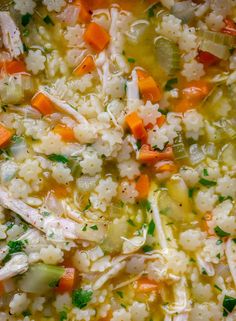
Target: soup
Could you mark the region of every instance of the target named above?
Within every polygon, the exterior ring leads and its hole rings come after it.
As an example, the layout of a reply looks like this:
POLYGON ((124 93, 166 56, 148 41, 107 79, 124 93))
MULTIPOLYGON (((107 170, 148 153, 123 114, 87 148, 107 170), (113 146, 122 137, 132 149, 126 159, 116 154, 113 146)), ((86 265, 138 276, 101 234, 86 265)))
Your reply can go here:
POLYGON ((0 63, 0 181, 0 260, 0 320, 119 321, 236 321, 236 221, 235 217, 236 177, 236 103, 235 1, 195 1, 153 0, 117 1, 14 0, 14 3, 3 2, 0 14, 1 40, 0 63))

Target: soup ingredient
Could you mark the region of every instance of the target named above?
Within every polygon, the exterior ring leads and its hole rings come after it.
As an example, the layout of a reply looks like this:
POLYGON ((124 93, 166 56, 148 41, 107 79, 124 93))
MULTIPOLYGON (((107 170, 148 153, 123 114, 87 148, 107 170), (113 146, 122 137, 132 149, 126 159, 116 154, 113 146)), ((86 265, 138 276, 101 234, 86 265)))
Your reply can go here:
POLYGON ((72 142, 76 141, 73 129, 65 125, 59 124, 57 124, 54 128, 54 132, 60 135, 63 140, 68 142, 72 142))
POLYGON ((87 55, 84 60, 75 68, 73 72, 78 76, 82 76, 86 74, 90 73, 94 71, 96 67, 92 56, 91 55, 87 55))
POLYGON ((90 45, 94 50, 99 52, 103 50, 108 44, 110 40, 110 37, 106 30, 101 26, 93 22, 91 22, 88 26, 84 35, 84 39, 86 43, 90 45))
POLYGON ((65 272, 64 273, 60 279, 58 286, 57 291, 61 293, 68 292, 72 292, 74 286, 75 280, 75 269, 73 268, 65 268, 65 272))
POLYGON ((127 115, 125 119, 132 133, 136 139, 141 139, 145 137, 146 137, 147 134, 145 129, 144 126, 143 121, 136 112, 133 112, 128 115, 127 115))
POLYGON ((92 298, 93 292, 92 290, 85 290, 81 288, 82 289, 75 290, 72 294, 72 304, 80 309, 81 309, 87 306, 88 302, 90 302, 92 298))
POLYGON ((136 183, 136 190, 137 190, 139 194, 138 196, 140 199, 144 199, 147 198, 149 191, 150 185, 150 181, 148 175, 144 174, 138 178, 138 179, 136 183))
POLYGON ((44 93, 39 92, 32 98, 31 103, 32 107, 36 108, 39 111, 44 115, 49 115, 53 113, 55 109, 53 104, 48 97, 43 94, 44 93))
POLYGON ((10 141, 13 135, 12 131, 8 129, 2 125, 0 123, 0 146, 1 148, 6 147, 6 146, 10 141))
POLYGON ((161 98, 161 92, 160 88, 153 78, 154 77, 148 76, 146 76, 142 75, 142 77, 138 77, 138 83, 140 92, 142 97, 145 102, 148 101, 152 101, 150 102, 154 103, 158 102, 161 98))
POLYGON ((36 263, 38 264, 31 265, 31 266, 27 272, 23 275, 21 280, 19 282, 19 287, 21 290, 29 293, 42 294, 46 292, 52 288, 57 287, 59 281, 65 272, 65 269, 62 267, 44 264, 42 263, 36 263))
POLYGON ((145 277, 140 277, 136 283, 137 285, 136 291, 139 293, 144 293, 155 292, 159 290, 160 288, 160 284, 153 280, 151 280, 145 277))
POLYGON ((163 37, 158 37, 155 42, 156 54, 158 64, 165 70, 168 75, 174 75, 180 68, 180 54, 178 46, 175 43, 168 39, 163 37))
POLYGON ((9 74, 22 73, 26 72, 26 67, 24 62, 20 60, 11 60, 13 61, 9 61, 5 62, 4 66, 7 73, 9 74))

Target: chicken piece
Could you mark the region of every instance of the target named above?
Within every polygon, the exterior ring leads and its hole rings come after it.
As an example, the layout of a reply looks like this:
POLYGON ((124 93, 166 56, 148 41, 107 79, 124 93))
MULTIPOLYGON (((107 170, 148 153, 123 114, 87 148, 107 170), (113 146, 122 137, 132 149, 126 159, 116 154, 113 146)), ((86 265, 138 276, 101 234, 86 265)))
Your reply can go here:
POLYGON ((0 281, 6 280, 19 274, 22 274, 28 270, 29 265, 27 256, 23 253, 18 253, 20 254, 15 254, 0 270, 0 281))
POLYGON ((46 235, 51 241, 62 242, 66 240, 83 240, 95 242, 100 242, 103 240, 105 233, 106 223, 100 223, 96 224, 96 229, 90 227, 94 227, 94 223, 85 222, 81 220, 81 223, 78 223, 71 220, 59 217, 52 215, 45 217, 41 215, 39 210, 31 207, 26 204, 22 201, 17 199, 14 199, 7 191, 0 187, 0 204, 4 207, 9 209, 16 213, 25 221, 39 230, 46 234, 46 235))
POLYGON ((15 23, 11 17, 9 12, 1 12, 0 10, 0 25, 2 37, 3 44, 6 49, 8 50, 11 55, 12 58, 16 58, 24 52, 19 30, 15 23))

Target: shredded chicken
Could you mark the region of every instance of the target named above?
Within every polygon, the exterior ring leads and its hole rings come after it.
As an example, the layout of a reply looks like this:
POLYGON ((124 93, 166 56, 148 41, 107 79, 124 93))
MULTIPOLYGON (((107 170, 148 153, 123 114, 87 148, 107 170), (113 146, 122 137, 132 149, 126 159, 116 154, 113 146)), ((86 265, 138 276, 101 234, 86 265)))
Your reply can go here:
POLYGON ((92 223, 87 223, 86 228, 84 230, 85 222, 77 223, 69 219, 58 217, 52 215, 45 217, 40 214, 39 210, 31 207, 26 204, 22 201, 14 198, 6 191, 2 188, 0 188, 0 204, 4 207, 9 209, 16 213, 25 221, 39 230, 43 232, 50 238, 54 241, 62 242, 66 240, 74 240, 78 239, 96 242, 100 242, 103 238, 105 234, 105 230, 106 224, 104 223, 97 224, 97 230, 94 230, 88 227, 95 225, 92 223))
POLYGON ((13 58, 17 58, 19 55, 23 54, 23 46, 20 35, 20 31, 11 17, 9 12, 1 12, 0 10, 0 24, 3 42, 5 48, 9 50, 9 52, 13 58))
POLYGON ((29 265, 27 256, 23 253, 18 253, 20 254, 15 254, 5 265, 5 266, 0 269, 0 281, 6 280, 19 274, 22 274, 28 270, 29 265))
POLYGON ((70 105, 64 101, 57 98, 49 93, 44 87, 40 87, 40 92, 41 92, 46 96, 56 105, 58 110, 62 110, 61 111, 70 115, 76 120, 80 123, 87 124, 88 122, 84 116, 83 116, 70 105))

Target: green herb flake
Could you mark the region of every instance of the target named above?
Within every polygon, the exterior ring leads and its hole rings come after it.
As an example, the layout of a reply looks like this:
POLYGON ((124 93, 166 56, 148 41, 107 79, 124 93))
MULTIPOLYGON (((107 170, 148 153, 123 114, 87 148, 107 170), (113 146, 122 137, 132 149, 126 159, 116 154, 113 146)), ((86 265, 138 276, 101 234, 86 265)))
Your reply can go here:
POLYGON ((127 59, 129 63, 135 63, 137 61, 133 58, 129 58, 127 59))
POLYGON ((87 306, 87 304, 91 301, 93 293, 93 291, 91 290, 83 290, 82 288, 77 290, 76 290, 72 292, 72 304, 76 307, 80 309, 81 309, 87 306))
POLYGON ((58 154, 52 154, 48 156, 48 159, 52 161, 61 163, 65 164, 69 162, 69 160, 66 156, 58 154))
POLYGON ((197 261, 193 258, 189 258, 191 259, 189 260, 191 263, 195 263, 197 261))
POLYGON ((7 243, 8 249, 9 247, 7 255, 4 257, 3 261, 4 263, 8 262, 11 258, 12 254, 16 253, 23 252, 23 251, 25 248, 24 242, 20 240, 16 240, 18 241, 10 241, 7 243))
POLYGON ((127 222, 129 224, 134 227, 136 227, 136 226, 133 220, 132 219, 128 219, 127 222))
POLYGON ((124 91, 126 94, 127 90, 127 82, 125 82, 124 85, 124 91))
POLYGON ((230 235, 230 233, 224 231, 218 226, 217 225, 214 229, 215 232, 217 236, 221 237, 225 237, 230 235))
POLYGON ((203 267, 201 271, 202 275, 208 275, 206 269, 204 268, 203 267))
POLYGON ((148 229, 148 234, 152 236, 154 235, 155 229, 155 224, 153 220, 154 219, 152 219, 149 224, 148 229))
POLYGON ((218 291, 222 292, 222 289, 218 286, 215 284, 214 285, 214 289, 215 287, 218 291))
POLYGON ((24 311, 22 313, 23 318, 24 317, 30 316, 33 314, 28 310, 24 311))
POLYGON ((224 296, 223 305, 223 316, 225 317, 230 313, 231 313, 236 305, 236 298, 226 295, 224 296))
POLYGON ((23 49, 25 53, 28 53, 29 52, 29 48, 27 47, 25 43, 23 43, 23 49))
POLYGON ((93 230, 98 230, 98 229, 97 225, 94 225, 89 228, 93 230))
POLYGON ((54 26, 55 25, 53 21, 52 20, 49 15, 48 15, 44 17, 43 20, 46 24, 54 26))
POLYGON ((220 257, 220 253, 219 252, 216 256, 219 260, 221 256, 220 257))
POLYGON ((152 6, 147 10, 147 14, 148 18, 153 18, 155 15, 155 10, 158 8, 159 4, 157 3, 152 6))
POLYGON ((173 79, 169 79, 166 84, 164 88, 166 92, 167 91, 171 91, 173 89, 173 85, 177 84, 178 83, 178 79, 176 78, 171 78, 173 79))
POLYGON ((86 231, 87 229, 87 225, 86 223, 82 229, 82 231, 86 231))
POLYGON ((230 196, 225 197, 225 196, 220 195, 218 198, 219 202, 221 203, 226 200, 230 200, 233 201, 233 198, 230 196))
POLYGON ((232 240, 236 245, 236 238, 233 238, 232 240))
POLYGON ((122 303, 121 302, 120 306, 126 309, 126 305, 122 303))
POLYGON ((54 288, 58 287, 59 283, 60 280, 53 280, 53 281, 48 284, 48 285, 50 288, 54 288))
POLYGON ((84 212, 88 210, 92 205, 90 200, 89 199, 88 203, 82 211, 84 212))
POLYGON ((22 15, 21 20, 21 22, 22 26, 26 27, 29 23, 32 17, 32 15, 28 13, 24 14, 26 15, 22 15))
POLYGON ((149 212, 150 210, 151 212, 151 204, 149 200, 144 200, 139 203, 142 208, 149 212))
POLYGON ((17 135, 14 135, 12 138, 12 142, 14 143, 18 143, 22 142, 22 137, 17 135))
POLYGON ((216 241, 216 245, 219 245, 223 243, 224 242, 220 239, 216 241))
POLYGON ((148 245, 144 245, 142 248, 144 253, 153 251, 153 247, 148 245))
POLYGON ((192 198, 195 190, 195 188, 189 188, 188 193, 189 198, 192 198))
POLYGON ((29 36, 30 32, 29 29, 25 28, 22 33, 23 36, 25 37, 29 36))
POLYGON ((63 321, 67 320, 67 312, 65 311, 61 311, 59 314, 59 321, 63 321))
POLYGON ((205 176, 209 176, 208 170, 205 168, 203 170, 203 175, 205 176))
POLYGON ((122 291, 117 291, 116 293, 120 298, 124 298, 124 295, 122 291))
POLYGON ((142 144, 141 140, 137 140, 136 145, 138 150, 140 150, 142 145, 142 144))
POLYGON ((207 187, 211 187, 216 185, 217 183, 214 181, 208 180, 204 178, 201 178, 199 181, 200 184, 207 187))
POLYGON ((42 216, 47 217, 51 215, 50 212, 46 211, 44 211, 40 214, 42 214, 42 216))

